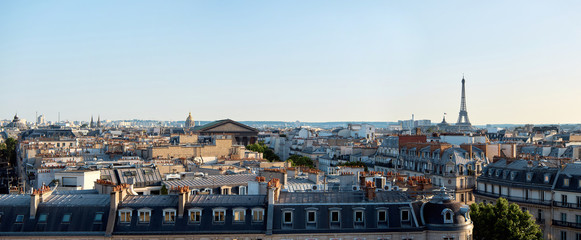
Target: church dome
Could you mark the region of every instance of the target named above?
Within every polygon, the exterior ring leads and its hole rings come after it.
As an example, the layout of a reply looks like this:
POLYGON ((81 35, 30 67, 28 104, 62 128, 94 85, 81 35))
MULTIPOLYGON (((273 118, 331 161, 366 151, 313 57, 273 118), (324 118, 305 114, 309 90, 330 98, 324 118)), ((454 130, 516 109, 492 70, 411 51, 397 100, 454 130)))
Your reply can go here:
POLYGON ((188 117, 187 118, 185 122, 185 127, 187 128, 191 128, 195 127, 195 123, 191 114, 191 112, 190 112, 188 117))
POLYGON ((25 122, 20 119, 19 119, 17 115, 15 115, 13 121, 5 126, 11 128, 23 129, 27 129, 25 122))

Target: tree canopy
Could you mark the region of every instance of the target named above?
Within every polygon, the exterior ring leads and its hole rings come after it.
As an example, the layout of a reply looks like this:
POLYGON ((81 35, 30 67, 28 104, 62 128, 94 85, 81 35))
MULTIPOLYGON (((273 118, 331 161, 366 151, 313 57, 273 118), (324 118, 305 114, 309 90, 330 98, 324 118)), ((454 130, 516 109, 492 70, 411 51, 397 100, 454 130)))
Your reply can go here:
POLYGON ((13 138, 7 138, 4 143, 0 143, 0 162, 9 162, 11 166, 15 166, 16 164, 16 150, 17 140, 13 138))
POLYGON ((513 203, 509 204, 507 200, 503 198, 499 198, 495 204, 474 203, 470 207, 470 215, 474 224, 474 240, 481 240, 499 239, 516 240, 542 239, 542 233, 540 228, 532 218, 531 214, 520 209, 519 206, 513 203))
POLYGON ((274 153, 274 151, 264 144, 265 143, 261 141, 261 142, 248 145, 247 147, 246 145, 246 149, 257 152, 262 153, 263 153, 263 158, 268 160, 272 162, 273 161, 280 161, 280 160, 279 156, 274 153))
POLYGON ((296 155, 292 155, 286 160, 290 162, 291 162, 292 166, 307 166, 312 168, 316 167, 314 165, 314 163, 309 157, 296 155))

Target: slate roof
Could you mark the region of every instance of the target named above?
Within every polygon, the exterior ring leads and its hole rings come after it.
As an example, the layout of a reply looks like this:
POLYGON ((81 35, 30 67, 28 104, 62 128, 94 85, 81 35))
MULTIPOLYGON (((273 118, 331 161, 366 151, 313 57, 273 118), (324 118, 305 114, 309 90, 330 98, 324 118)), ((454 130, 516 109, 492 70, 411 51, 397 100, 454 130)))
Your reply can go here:
POLYGON ((169 206, 173 207, 177 206, 178 202, 178 195, 137 195, 135 196, 127 196, 124 201, 121 202, 119 208, 124 207, 132 207, 153 206, 169 206))
POLYGON ((105 206, 109 205, 110 201, 110 195, 92 194, 81 194, 79 195, 52 195, 48 197, 48 199, 39 204, 42 206, 105 206))
POLYGON ((213 195, 191 195, 188 204, 194 206, 204 206, 208 205, 215 206, 217 205, 222 206, 229 206, 252 205, 264 205, 266 202, 266 195, 213 195))
POLYGON ((169 187, 187 186, 191 188, 197 188, 209 186, 237 185, 246 185, 250 181, 254 181, 257 175, 253 174, 236 174, 234 175, 218 175, 189 179, 179 180, 163 181, 163 184, 169 187))
MULTIPOLYGON (((302 204, 325 203, 335 204, 368 202, 363 192, 298 192, 290 193, 281 191, 279 199, 279 204, 302 204)), ((393 191, 380 191, 376 192, 376 196, 373 202, 384 203, 388 202, 391 203, 396 203, 409 202, 411 201, 406 193, 393 191)))

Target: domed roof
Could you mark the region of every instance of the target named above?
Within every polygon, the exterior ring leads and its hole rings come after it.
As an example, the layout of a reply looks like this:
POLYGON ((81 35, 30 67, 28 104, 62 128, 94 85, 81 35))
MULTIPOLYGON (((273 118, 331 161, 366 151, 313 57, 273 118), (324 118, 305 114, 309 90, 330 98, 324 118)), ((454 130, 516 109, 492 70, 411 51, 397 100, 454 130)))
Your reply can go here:
POLYGON ((439 194, 438 194, 432 198, 432 200, 423 204, 420 210, 422 223, 426 225, 430 229, 439 228, 437 229, 448 228, 454 228, 463 227, 471 224, 472 222, 469 216, 469 208, 467 205, 454 201, 452 197, 446 191, 443 187, 439 194))
POLYGON ((17 114, 16 113, 12 122, 6 125, 6 127, 21 129, 25 129, 27 128, 26 124, 22 120, 18 118, 17 114))
POLYGON ((195 125, 195 123, 191 114, 191 112, 190 112, 188 117, 187 118, 185 122, 185 127, 188 128, 193 128, 195 125))

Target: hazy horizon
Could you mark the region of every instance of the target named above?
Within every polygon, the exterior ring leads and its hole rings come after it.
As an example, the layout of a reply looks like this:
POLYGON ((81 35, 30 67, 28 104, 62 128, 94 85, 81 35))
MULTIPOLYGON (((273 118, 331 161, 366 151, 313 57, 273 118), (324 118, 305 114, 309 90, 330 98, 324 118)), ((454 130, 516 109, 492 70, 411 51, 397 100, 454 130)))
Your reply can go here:
POLYGON ((580 102, 581 29, 577 25, 581 20, 581 3, 577 1, 495 1, 481 2, 447 1, 441 2, 353 1, 121 1, 2 1, 0 5, 0 81, 3 90, 0 96, 0 119, 12 119, 15 113, 31 122, 37 113, 44 114, 47 120, 56 121, 60 111, 62 120, 87 121, 100 114, 102 119, 167 119, 159 121, 184 121, 189 111, 197 119, 215 120, 228 118, 238 121, 279 121, 326 122, 341 121, 390 122, 415 118, 440 122, 445 112, 449 123, 456 123, 460 106, 461 80, 465 75, 468 117, 473 125, 499 124, 574 124, 581 121, 581 112, 573 110, 580 102))

